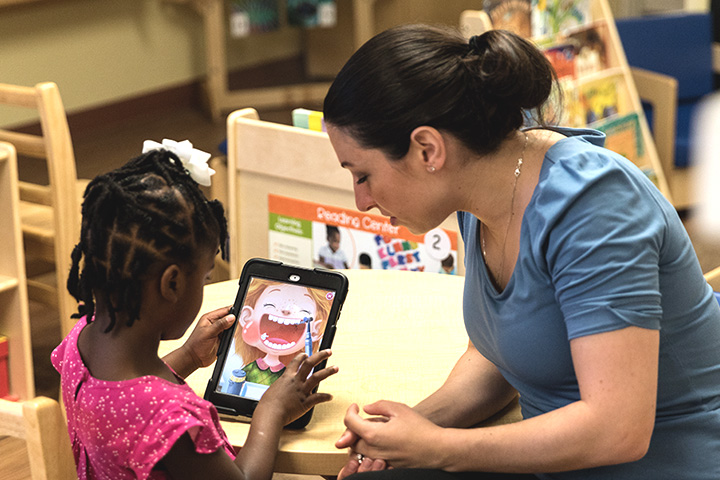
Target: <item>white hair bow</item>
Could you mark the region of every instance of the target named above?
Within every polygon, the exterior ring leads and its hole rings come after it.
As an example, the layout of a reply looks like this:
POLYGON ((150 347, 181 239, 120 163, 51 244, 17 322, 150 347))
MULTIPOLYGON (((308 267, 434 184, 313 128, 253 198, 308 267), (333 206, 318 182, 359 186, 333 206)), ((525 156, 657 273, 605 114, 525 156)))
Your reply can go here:
POLYGON ((144 140, 142 154, 149 151, 162 149, 167 150, 173 153, 179 158, 191 177, 199 184, 206 187, 211 185, 211 176, 216 172, 207 164, 212 154, 193 148, 191 141, 186 140, 178 142, 168 139, 163 139, 161 144, 151 140, 144 140))

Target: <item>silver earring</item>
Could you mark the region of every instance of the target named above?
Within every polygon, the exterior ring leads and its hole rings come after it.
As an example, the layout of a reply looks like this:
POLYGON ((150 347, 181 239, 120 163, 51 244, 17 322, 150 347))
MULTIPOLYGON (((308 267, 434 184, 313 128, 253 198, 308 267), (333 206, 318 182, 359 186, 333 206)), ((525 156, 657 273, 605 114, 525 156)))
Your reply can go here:
POLYGON ((429 166, 427 170, 428 170, 428 172, 432 173, 436 171, 436 168, 433 166, 429 166))

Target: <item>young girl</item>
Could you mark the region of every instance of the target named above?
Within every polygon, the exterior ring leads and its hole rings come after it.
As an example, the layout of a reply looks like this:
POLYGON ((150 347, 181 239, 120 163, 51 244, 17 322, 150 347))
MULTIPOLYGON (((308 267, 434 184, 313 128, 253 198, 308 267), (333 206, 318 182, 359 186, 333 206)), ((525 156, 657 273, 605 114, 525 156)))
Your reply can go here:
MULTIPOLYGON (((330 395, 312 392, 319 382, 338 371, 333 366, 311 374, 311 369, 331 354, 327 351, 294 357, 284 375, 265 393, 256 410, 247 440, 237 457, 220 425, 215 406, 197 396, 182 379, 196 369, 214 362, 220 334, 235 322, 227 307, 203 315, 185 345, 162 359, 157 356, 159 341, 180 338, 197 315, 218 248, 228 240, 222 204, 206 200, 194 179, 199 171, 196 161, 183 161, 177 154, 162 148, 149 151, 116 170, 93 179, 85 193, 80 241, 74 249, 68 288, 79 302, 81 319, 52 355, 53 366, 61 373, 62 393, 79 479, 170 478, 271 479, 281 428, 317 404, 331 399, 330 395)), ((184 158, 183 150, 174 149, 184 158)))

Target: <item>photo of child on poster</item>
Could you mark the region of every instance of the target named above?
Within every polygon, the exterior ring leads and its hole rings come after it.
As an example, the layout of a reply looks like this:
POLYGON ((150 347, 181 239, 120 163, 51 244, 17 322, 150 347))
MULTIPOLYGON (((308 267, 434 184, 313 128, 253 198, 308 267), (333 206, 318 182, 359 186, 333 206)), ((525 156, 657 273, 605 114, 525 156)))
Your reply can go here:
POLYGON ((269 221, 268 250, 271 259, 301 266, 337 269, 386 269, 455 274, 457 263, 457 232, 436 228, 422 236, 414 235, 404 227, 391 225, 387 218, 350 209, 315 203, 271 194, 268 198, 269 221))

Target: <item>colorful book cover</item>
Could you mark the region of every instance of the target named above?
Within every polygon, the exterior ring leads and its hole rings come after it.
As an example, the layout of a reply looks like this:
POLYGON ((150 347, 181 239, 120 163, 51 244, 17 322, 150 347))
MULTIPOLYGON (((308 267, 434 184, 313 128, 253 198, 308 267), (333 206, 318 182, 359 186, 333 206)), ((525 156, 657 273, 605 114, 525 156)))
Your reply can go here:
POLYGON ((563 44, 544 49, 543 53, 550 62, 554 69, 559 79, 566 77, 575 78, 575 67, 576 49, 574 45, 570 43, 565 43, 563 44))
POLYGON ((494 29, 502 29, 507 30, 529 39, 532 34, 531 21, 531 0, 483 0, 483 10, 487 13, 491 20, 494 29))
POLYGON ((638 165, 642 165, 644 156, 644 147, 638 114, 633 113, 599 123, 594 127, 606 134, 606 138, 605 147, 624 156, 638 165))
POLYGON ((553 42, 549 41, 543 43, 541 47, 545 55, 553 66, 559 78, 569 76, 573 78, 579 78, 599 72, 608 67, 606 43, 606 30, 604 22, 602 25, 594 25, 563 35, 559 35, 557 40, 553 42))
POLYGON ((361 268, 404 270, 454 274, 457 267, 457 233, 437 227, 423 236, 413 234, 403 226, 393 226, 388 219, 382 216, 270 194, 268 198, 269 224, 269 258, 291 264, 308 267, 361 268))
POLYGON ((548 101, 543 107, 543 117, 551 124, 561 125, 571 127, 586 127, 584 111, 581 103, 579 99, 577 84, 573 78, 567 76, 560 79, 558 83, 558 89, 554 89, 548 101))
POLYGON ((532 0, 531 29, 533 37, 544 37, 550 35, 556 35, 566 30, 584 25, 592 21, 590 6, 590 0, 532 0))
POLYGON ((574 65, 576 78, 592 74, 609 67, 607 55, 607 25, 603 22, 602 24, 590 25, 582 29, 569 34, 567 38, 568 42, 574 46, 575 52, 574 65))
POLYGON ((324 27, 326 28, 335 26, 337 17, 335 0, 287 0, 287 12, 289 25, 307 28, 318 27, 324 27))
POLYGON ((589 125, 599 121, 613 116, 624 110, 622 107, 618 87, 619 77, 615 76, 611 76, 587 82, 581 83, 579 87, 579 97, 584 114, 585 123, 589 125))
POLYGON ((230 12, 230 33, 233 38, 239 38, 248 36, 251 34, 271 31, 279 28, 279 9, 278 0, 232 0, 230 12))

